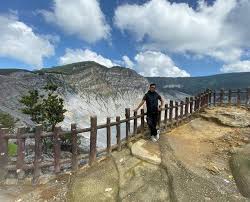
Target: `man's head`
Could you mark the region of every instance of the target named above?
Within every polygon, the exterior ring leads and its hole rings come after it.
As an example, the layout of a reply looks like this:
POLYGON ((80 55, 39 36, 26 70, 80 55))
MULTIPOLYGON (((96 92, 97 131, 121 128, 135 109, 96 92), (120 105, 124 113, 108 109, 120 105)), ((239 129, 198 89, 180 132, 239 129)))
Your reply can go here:
POLYGON ((149 87, 149 90, 152 92, 154 92, 156 88, 156 84, 152 83, 151 83, 149 87))

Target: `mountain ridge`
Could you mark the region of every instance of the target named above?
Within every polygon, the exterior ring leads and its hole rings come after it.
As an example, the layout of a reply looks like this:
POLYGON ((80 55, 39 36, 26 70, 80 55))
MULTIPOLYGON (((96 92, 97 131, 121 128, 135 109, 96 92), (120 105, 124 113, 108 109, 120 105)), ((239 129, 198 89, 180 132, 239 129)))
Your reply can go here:
POLYGON ((59 93, 65 101, 65 105, 68 111, 66 115, 65 124, 68 125, 73 122, 80 122, 84 125, 89 124, 89 116, 93 114, 98 115, 103 122, 107 116, 115 117, 117 115, 124 115, 124 109, 128 107, 132 109, 138 105, 143 95, 147 92, 149 83, 156 83, 158 92, 164 97, 166 101, 171 100, 183 100, 188 96, 195 95, 207 88, 216 89, 234 87, 241 88, 250 87, 250 73, 237 73, 221 74, 209 76, 195 77, 144 77, 140 75, 133 69, 116 66, 109 68, 92 61, 89 62, 82 62, 38 70, 33 71, 18 69, 0 69, 0 110, 10 114, 15 117, 17 117, 24 122, 29 125, 31 124, 28 117, 22 114, 19 110, 21 106, 18 99, 32 89, 41 89, 45 86, 47 82, 55 82, 59 87, 59 93))

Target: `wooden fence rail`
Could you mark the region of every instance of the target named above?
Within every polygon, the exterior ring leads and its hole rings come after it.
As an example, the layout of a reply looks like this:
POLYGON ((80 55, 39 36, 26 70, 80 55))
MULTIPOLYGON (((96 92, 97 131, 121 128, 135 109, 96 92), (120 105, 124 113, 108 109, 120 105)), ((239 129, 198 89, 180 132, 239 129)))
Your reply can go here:
MULTIPOLYGON (((71 124, 71 131, 62 131, 61 127, 55 127, 54 132, 44 132, 41 124, 35 127, 35 133, 29 133, 23 128, 19 128, 16 134, 11 134, 9 130, 0 126, 0 180, 4 180, 9 171, 16 171, 18 179, 22 179, 25 175, 25 170, 32 170, 34 184, 42 173, 42 168, 53 166, 55 174, 61 172, 63 165, 70 163, 73 171, 78 170, 80 160, 84 159, 90 166, 97 161, 98 155, 102 153, 108 155, 115 149, 121 150, 123 144, 127 144, 131 138, 137 138, 145 134, 145 116, 147 115, 142 108, 139 115, 135 111, 131 117, 130 112, 130 108, 125 108, 125 119, 121 120, 119 115, 113 123, 108 116, 105 124, 98 125, 96 116, 90 117, 90 128, 77 128, 77 124, 71 124), (53 144, 54 150, 53 154, 54 162, 42 162, 42 139, 49 137, 53 138, 53 144), (71 133, 71 143, 72 147, 71 154, 72 152, 71 159, 61 159, 61 138, 65 135, 71 133), (79 134, 90 132, 89 154, 79 154, 78 143, 79 134), (25 140, 28 138, 32 138, 35 140, 34 155, 33 163, 29 164, 25 163, 25 140), (16 139, 17 145, 17 159, 15 164, 9 161, 8 152, 8 143, 10 139, 16 139), (106 129, 106 136, 107 144, 106 148, 98 151, 97 148, 97 131, 104 128, 106 129), (114 125, 116 129, 116 144, 112 146, 111 142, 112 136, 111 129, 114 125), (122 122, 126 124, 125 138, 121 139, 121 126, 122 122), (133 120, 133 132, 130 131, 130 124, 133 120), (138 123, 138 118, 140 121, 140 126, 138 123)), ((186 97, 184 101, 179 102, 171 100, 170 101, 159 113, 158 126, 162 128, 163 130, 178 124, 189 117, 194 113, 198 113, 205 108, 209 106, 223 105, 250 106, 250 88, 247 89, 227 90, 222 89, 218 91, 212 91, 208 89, 194 97, 186 97)))

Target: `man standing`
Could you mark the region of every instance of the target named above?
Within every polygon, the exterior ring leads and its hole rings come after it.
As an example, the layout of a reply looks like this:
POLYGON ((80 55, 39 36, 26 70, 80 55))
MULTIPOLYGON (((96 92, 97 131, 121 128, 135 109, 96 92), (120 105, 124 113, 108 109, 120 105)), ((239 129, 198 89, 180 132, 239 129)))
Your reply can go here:
POLYGON ((147 123, 150 129, 151 133, 151 139, 154 143, 155 142, 159 139, 159 132, 157 135, 157 130, 156 128, 158 117, 159 112, 163 106, 164 102, 160 95, 155 91, 156 87, 156 84, 152 83, 150 86, 148 91, 144 96, 141 102, 137 108, 133 111, 137 111, 145 102, 146 100, 147 112, 147 123), (159 109, 158 104, 158 100, 162 101, 161 102, 161 105, 159 109))

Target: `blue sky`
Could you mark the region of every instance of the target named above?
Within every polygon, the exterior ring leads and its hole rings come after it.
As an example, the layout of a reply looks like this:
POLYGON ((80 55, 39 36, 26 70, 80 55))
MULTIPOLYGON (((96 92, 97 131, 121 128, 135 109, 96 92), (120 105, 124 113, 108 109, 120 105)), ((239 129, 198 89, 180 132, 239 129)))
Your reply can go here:
POLYGON ((250 28, 250 0, 210 0, 204 1, 186 0, 98 0, 35 0, 12 0, 1 2, 0 11, 0 68, 24 68, 29 70, 87 60, 93 60, 109 67, 116 65, 124 66, 135 70, 143 76, 200 76, 231 72, 243 72, 250 71, 250 38, 249 34, 250 28))

